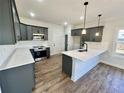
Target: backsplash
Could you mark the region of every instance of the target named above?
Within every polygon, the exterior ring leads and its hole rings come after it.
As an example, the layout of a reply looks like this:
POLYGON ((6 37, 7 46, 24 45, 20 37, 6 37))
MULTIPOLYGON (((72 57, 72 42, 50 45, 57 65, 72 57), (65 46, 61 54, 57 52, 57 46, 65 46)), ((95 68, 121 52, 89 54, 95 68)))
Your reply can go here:
POLYGON ((16 45, 17 48, 21 47, 25 47, 32 48, 34 46, 48 46, 48 41, 19 41, 16 45))
POLYGON ((15 49, 15 45, 0 45, 0 65, 7 60, 9 56, 13 53, 15 49))
POLYGON ((48 41, 20 41, 15 45, 0 45, 0 65, 6 61, 9 57, 10 55, 11 57, 11 55, 14 51, 16 48, 32 48, 34 46, 48 46, 48 41))
POLYGON ((107 42, 85 42, 87 43, 89 48, 94 49, 108 49, 109 43, 107 42))

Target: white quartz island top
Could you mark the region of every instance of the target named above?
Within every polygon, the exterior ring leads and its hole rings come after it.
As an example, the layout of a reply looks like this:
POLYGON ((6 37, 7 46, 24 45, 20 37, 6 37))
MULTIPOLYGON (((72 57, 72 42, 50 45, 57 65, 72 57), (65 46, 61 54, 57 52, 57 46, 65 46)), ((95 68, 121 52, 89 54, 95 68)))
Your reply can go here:
POLYGON ((86 61, 90 59, 103 53, 107 51, 107 49, 90 49, 86 52, 79 52, 78 49, 77 50, 73 50, 64 52, 61 53, 68 56, 69 56, 73 58, 75 58, 82 61, 86 61))
POLYGON ((31 64, 35 62, 31 53, 29 49, 30 48, 18 48, 16 49, 15 50, 13 54, 12 54, 8 60, 5 61, 7 62, 5 62, 1 65, 0 66, 0 71, 3 70, 9 69, 21 66, 31 64))
POLYGON ((65 72, 70 78, 71 76, 71 80, 74 82, 76 82, 78 80, 91 70, 99 63, 100 63, 100 55, 102 55, 105 51, 106 53, 107 49, 88 49, 88 51, 86 52, 80 52, 77 50, 68 51, 61 53, 65 55, 66 55, 66 58, 65 56, 63 56, 62 61, 62 68, 63 66, 62 71, 65 72), (69 57, 73 58, 71 59, 73 60, 67 60, 67 57, 68 56, 69 57), (69 64, 66 62, 70 62, 69 64), (68 69, 70 70, 67 70, 68 69), (72 72, 69 72, 70 71, 72 72))

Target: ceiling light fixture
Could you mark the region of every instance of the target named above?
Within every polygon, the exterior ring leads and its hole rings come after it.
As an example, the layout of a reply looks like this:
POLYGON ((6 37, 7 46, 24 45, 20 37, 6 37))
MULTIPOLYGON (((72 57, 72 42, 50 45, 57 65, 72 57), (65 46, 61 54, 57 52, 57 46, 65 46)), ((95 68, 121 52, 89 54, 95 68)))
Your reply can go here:
POLYGON ((68 23, 66 22, 64 22, 65 27, 68 23))
POLYGON ((33 17, 36 15, 32 12, 30 12, 30 16, 33 17))
POLYGON ((36 0, 39 2, 43 2, 45 0, 36 0))
POLYGON ((86 22, 86 18, 87 14, 86 16, 87 12, 87 8, 88 2, 84 2, 85 9, 84 18, 84 26, 82 32, 82 34, 86 34, 86 26, 85 28, 86 22))
POLYGON ((100 30, 100 19, 102 15, 100 13, 98 16, 98 30, 95 35, 96 36, 100 36, 100 32, 99 34, 100 30))
POLYGON ((85 18, 82 16, 81 15, 80 20, 83 20, 85 18))

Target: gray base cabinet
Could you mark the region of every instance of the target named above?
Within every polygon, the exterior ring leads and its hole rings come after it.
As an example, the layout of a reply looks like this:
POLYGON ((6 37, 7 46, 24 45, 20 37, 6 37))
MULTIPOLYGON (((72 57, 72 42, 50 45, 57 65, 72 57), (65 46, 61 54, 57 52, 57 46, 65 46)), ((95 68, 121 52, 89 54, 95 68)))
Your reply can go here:
POLYGON ((31 64, 27 65, 19 67, 6 70, 0 72, 0 83, 2 91, 2 93, 32 93, 32 89, 34 86, 34 64, 31 64))
POLYGON ((50 47, 48 47, 47 46, 46 51, 47 58, 50 58, 50 47))
POLYGON ((62 57, 62 72, 66 73, 71 79, 72 73, 72 58, 63 54, 62 57))

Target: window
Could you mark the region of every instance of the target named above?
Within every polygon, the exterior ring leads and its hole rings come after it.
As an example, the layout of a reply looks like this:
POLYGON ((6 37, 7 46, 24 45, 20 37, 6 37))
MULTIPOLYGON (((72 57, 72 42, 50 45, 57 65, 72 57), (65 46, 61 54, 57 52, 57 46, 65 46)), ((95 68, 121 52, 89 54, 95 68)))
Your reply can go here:
POLYGON ((124 30, 120 30, 118 34, 118 41, 124 41, 124 30))
POLYGON ((124 30, 119 30, 119 31, 118 35, 117 40, 116 53, 123 54, 124 54, 124 30))

